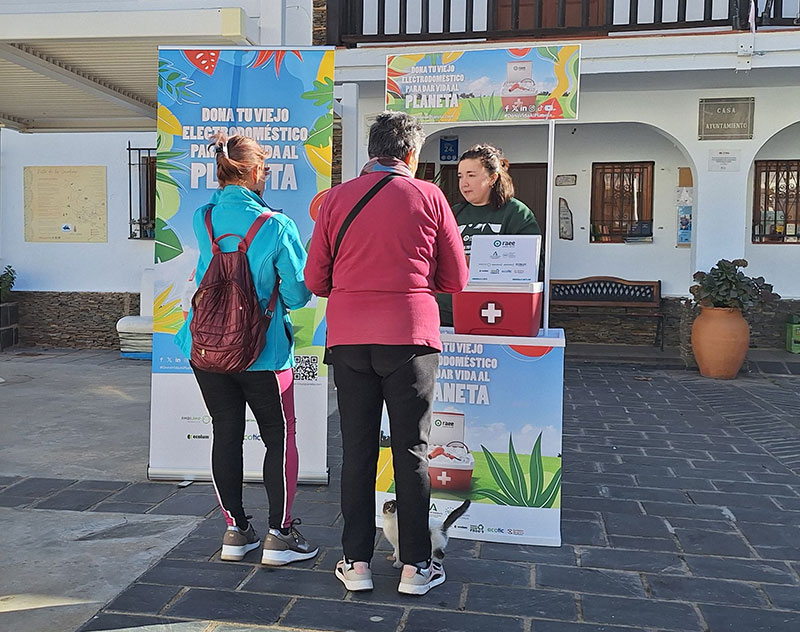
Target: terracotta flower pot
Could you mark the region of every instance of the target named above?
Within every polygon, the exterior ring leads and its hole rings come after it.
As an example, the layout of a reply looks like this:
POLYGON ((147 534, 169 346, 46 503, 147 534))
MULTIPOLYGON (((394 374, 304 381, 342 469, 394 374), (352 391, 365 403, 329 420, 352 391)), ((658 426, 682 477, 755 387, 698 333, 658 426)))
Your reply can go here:
POLYGON ((706 377, 718 379, 732 379, 736 377, 745 359, 749 345, 749 327, 740 310, 735 308, 701 307, 701 313, 693 323, 691 340, 693 352, 701 374, 706 377))

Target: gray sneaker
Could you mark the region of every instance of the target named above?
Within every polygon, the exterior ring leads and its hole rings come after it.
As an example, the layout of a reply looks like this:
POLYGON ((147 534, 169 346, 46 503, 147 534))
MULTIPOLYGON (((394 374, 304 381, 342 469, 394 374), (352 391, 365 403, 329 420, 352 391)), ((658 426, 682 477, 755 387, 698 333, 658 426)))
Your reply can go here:
POLYGON ((295 524, 300 524, 299 519, 293 521, 288 534, 284 536, 279 530, 270 529, 264 540, 261 564, 265 565, 280 566, 293 562, 311 559, 317 555, 319 547, 312 547, 300 532, 295 528, 295 524))
POLYGON ((398 586, 398 592, 405 594, 416 595, 424 595, 432 588, 445 582, 446 576, 442 564, 436 561, 432 561, 426 569, 421 568, 408 565, 404 566, 400 582, 398 586))
POLYGON ((237 526, 229 526, 224 535, 221 556, 221 560, 232 561, 239 561, 243 559, 246 553, 258 547, 261 542, 254 530, 252 524, 249 524, 247 530, 241 531, 237 526))

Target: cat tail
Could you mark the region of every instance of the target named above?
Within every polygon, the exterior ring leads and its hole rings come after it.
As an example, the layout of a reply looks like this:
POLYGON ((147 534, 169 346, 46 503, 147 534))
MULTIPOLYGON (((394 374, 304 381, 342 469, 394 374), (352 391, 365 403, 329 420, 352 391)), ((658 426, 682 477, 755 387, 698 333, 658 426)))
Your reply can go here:
POLYGON ((448 530, 467 510, 471 504, 471 499, 466 499, 462 504, 451 512, 444 521, 442 525, 442 531, 446 534, 448 530))

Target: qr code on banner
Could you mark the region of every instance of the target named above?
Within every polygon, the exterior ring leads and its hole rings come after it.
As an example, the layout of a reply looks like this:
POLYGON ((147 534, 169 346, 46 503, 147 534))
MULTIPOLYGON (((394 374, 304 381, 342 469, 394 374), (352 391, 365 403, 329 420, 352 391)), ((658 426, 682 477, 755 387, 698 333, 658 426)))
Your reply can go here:
POLYGON ((294 380, 297 381, 314 381, 318 379, 319 359, 316 355, 295 355, 294 380))

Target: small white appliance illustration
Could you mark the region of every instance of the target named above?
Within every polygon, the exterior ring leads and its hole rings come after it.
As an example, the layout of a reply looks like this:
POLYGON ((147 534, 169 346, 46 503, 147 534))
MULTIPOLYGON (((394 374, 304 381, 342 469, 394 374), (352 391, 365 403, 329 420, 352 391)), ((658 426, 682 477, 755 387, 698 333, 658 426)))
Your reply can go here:
POLYGON ((508 112, 532 113, 536 111, 536 85, 532 75, 532 61, 512 61, 507 63, 507 76, 502 88, 501 99, 503 108, 508 112))

